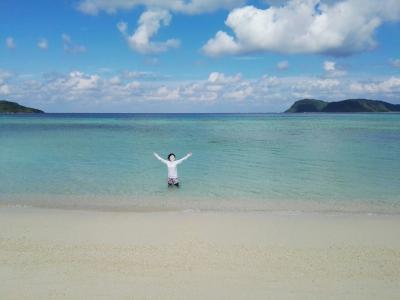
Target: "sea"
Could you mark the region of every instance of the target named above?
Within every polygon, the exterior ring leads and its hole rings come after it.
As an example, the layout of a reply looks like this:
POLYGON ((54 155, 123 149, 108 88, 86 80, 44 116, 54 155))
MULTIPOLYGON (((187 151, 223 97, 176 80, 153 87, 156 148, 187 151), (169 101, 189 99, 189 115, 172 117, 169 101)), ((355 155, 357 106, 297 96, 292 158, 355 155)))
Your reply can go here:
POLYGON ((328 114, 286 114, 276 113, 254 114, 101 114, 81 113, 73 114, 48 113, 44 114, 12 114, 0 115, 0 205, 42 207, 68 209, 89 209, 127 211, 191 210, 200 211, 267 211, 288 213, 315 212, 390 214, 400 214, 400 114, 392 113, 328 114), (181 187, 168 188, 167 183, 167 167, 153 156, 153 151, 166 158, 169 153, 175 153, 177 160, 192 151, 193 155, 178 166, 181 187))

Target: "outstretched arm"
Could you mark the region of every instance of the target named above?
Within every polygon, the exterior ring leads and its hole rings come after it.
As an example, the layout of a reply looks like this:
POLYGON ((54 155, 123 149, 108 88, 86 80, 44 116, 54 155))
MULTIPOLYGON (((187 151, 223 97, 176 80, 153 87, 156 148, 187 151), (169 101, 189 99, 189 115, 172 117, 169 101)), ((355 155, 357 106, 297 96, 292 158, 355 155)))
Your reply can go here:
POLYGON ((176 160, 176 163, 179 164, 183 161, 189 158, 192 154, 191 152, 187 154, 187 155, 182 158, 178 160, 176 160))
POLYGON ((154 155, 157 159, 166 164, 168 163, 168 161, 160 157, 157 153, 153 152, 154 155))

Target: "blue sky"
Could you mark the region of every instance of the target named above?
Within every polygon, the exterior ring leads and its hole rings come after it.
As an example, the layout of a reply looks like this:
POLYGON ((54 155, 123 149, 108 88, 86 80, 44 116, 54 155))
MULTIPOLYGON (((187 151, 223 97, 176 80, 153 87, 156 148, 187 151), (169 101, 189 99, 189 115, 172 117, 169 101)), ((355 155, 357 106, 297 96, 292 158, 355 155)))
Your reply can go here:
POLYGON ((380 99, 400 104, 400 1, 350 0, 335 1, 331 0, 252 1, 236 0, 139 0, 9 1, 0 1, 0 97, 53 112, 277 112, 283 110, 294 101, 306 97, 334 100, 356 97, 380 99))

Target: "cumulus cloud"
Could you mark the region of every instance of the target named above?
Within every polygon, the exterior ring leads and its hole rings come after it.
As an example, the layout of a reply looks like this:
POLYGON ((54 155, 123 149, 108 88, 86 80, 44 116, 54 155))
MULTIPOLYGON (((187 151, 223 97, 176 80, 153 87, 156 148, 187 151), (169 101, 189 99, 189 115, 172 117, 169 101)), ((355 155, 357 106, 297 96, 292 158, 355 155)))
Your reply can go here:
POLYGON ((324 70, 327 72, 331 72, 335 71, 336 67, 336 63, 331 61, 325 61, 323 67, 324 65, 324 70))
POLYGON ((10 90, 8 85, 2 84, 0 81, 0 94, 2 95, 6 95, 10 94, 10 90))
POLYGON ((0 95, 6 95, 10 94, 10 89, 9 85, 5 84, 3 80, 1 78, 0 81, 0 95))
POLYGON ((248 111, 256 107, 262 107, 262 111, 283 111, 295 100, 312 97, 328 100, 338 100, 355 97, 378 99, 394 102, 400 98, 400 77, 396 76, 366 81, 345 77, 332 78, 309 76, 273 76, 265 75, 255 78, 245 78, 240 74, 228 74, 216 71, 211 73, 202 79, 179 81, 158 77, 152 80, 146 78, 148 72, 131 70, 117 73, 107 74, 86 73, 79 70, 63 74, 48 74, 41 78, 29 79, 25 76, 20 76, 3 71, 0 72, 0 94, 7 94, 8 98, 17 100, 30 99, 44 108, 54 106, 59 112, 59 107, 66 105, 73 107, 78 111, 84 107, 91 107, 91 111, 96 111, 100 107, 107 111, 124 104, 126 108, 144 107, 142 105, 154 105, 152 109, 161 107, 165 104, 168 108, 173 103, 185 106, 210 109, 223 105, 229 110, 237 105, 248 111))
POLYGON ((277 68, 280 70, 284 70, 288 69, 289 65, 289 62, 287 61, 281 61, 277 63, 277 68))
POLYGON ((6 95, 10 94, 10 88, 8 84, 5 82, 11 77, 11 73, 7 71, 0 69, 0 95, 6 95))
POLYGON ((39 42, 38 40, 37 46, 39 49, 46 50, 48 49, 48 42, 45 38, 41 38, 40 40, 39 38, 39 42))
POLYGON ((1 81, 8 79, 12 76, 12 73, 8 71, 1 69, 0 70, 0 80, 3 80, 1 81))
POLYGON ((117 25, 118 30, 123 34, 129 45, 133 50, 143 54, 147 54, 163 52, 167 51, 170 48, 177 48, 180 44, 179 40, 175 39, 169 39, 163 42, 150 41, 152 37, 157 34, 161 26, 168 26, 171 20, 171 14, 166 10, 155 9, 145 11, 140 17, 138 21, 138 26, 135 32, 131 35, 128 34, 128 24, 125 22, 119 22, 117 25))
POLYGON ((233 90, 225 92, 222 96, 223 98, 233 100, 238 100, 240 101, 250 97, 253 94, 254 88, 250 82, 242 82, 242 83, 236 86, 233 90))
POLYGON ((330 101, 334 101, 353 97, 348 93, 348 88, 346 82, 334 79, 308 78, 296 78, 290 87, 290 93, 293 97, 292 99, 314 98, 327 100, 330 101))
POLYGON ((400 94, 400 77, 390 77, 389 79, 374 82, 360 83, 352 83, 350 86, 350 90, 355 93, 360 94, 382 95, 384 93, 390 95, 397 94, 397 98, 400 94))
POLYGON ((16 45, 13 37, 7 37, 6 40, 6 45, 9 49, 13 49, 16 48, 16 45))
POLYGON ((176 101, 180 99, 180 87, 174 87, 163 85, 146 94, 146 99, 152 101, 152 100, 163 101, 172 101, 170 100, 176 101))
POLYGON ((97 15, 101 10, 111 14, 119 10, 129 10, 139 6, 144 6, 152 8, 158 8, 188 14, 194 14, 210 12, 220 9, 230 9, 242 5, 246 0, 106 0, 83 0, 78 3, 77 9, 86 14, 97 15))
POLYGON ((163 78, 165 77, 157 73, 149 71, 130 71, 126 70, 122 72, 122 77, 124 78, 131 79, 136 78, 134 79, 151 80, 163 78))
POLYGON ((96 88, 98 84, 100 77, 97 75, 85 75, 84 73, 77 71, 73 71, 75 72, 70 72, 68 76, 66 78, 62 79, 59 80, 60 86, 63 86, 69 89, 76 90, 86 90, 96 88))
MULTIPOLYGON (((280 6, 285 5, 292 0, 264 0, 263 2, 270 6, 280 6)), ((324 3, 327 4, 331 4, 337 2, 344 1, 342 0, 324 0, 324 3)))
POLYGON ((80 97, 86 97, 89 95, 94 96, 98 92, 101 85, 102 81, 99 75, 95 74, 86 74, 82 72, 78 71, 73 71, 67 74, 48 74, 46 80, 39 85, 39 89, 42 97, 49 97, 49 100, 57 100, 61 95, 66 101, 77 99, 80 97))
POLYGON ((85 46, 77 44, 73 42, 70 36, 64 33, 61 37, 62 37, 63 44, 64 50, 65 52, 73 54, 82 53, 86 52, 86 50, 87 50, 85 46))
POLYGON ((396 68, 400 68, 400 59, 392 59, 390 62, 392 66, 396 68))
POLYGON ((208 81, 209 83, 214 85, 219 84, 223 84, 236 83, 240 81, 241 81, 242 77, 240 73, 237 74, 232 76, 228 76, 223 73, 217 72, 211 72, 208 77, 208 81))
POLYGON ((264 9, 260 9, 253 6, 247 6, 234 9, 228 15, 225 23, 233 32, 233 36, 221 30, 203 46, 204 53, 210 56, 268 51, 283 53, 319 53, 337 56, 347 55, 372 49, 377 45, 374 36, 376 29, 385 21, 400 21, 400 6, 398 0, 377 1, 373 0, 346 0, 335 2, 328 2, 320 0, 292 0, 279 6, 274 6, 264 9))
POLYGON ((66 74, 46 74, 42 81, 30 81, 24 82, 22 95, 34 91, 40 101, 47 102, 75 102, 79 103, 87 101, 93 101, 106 103, 110 101, 123 101, 127 98, 132 97, 133 93, 142 85, 138 80, 127 80, 123 79, 119 76, 103 77, 97 74, 89 74, 79 71, 73 71, 66 74))
POLYGON ((128 23, 122 21, 118 23, 117 22, 117 27, 120 32, 124 34, 127 32, 128 27, 128 23))
POLYGON ((337 66, 336 62, 332 61, 325 61, 323 64, 323 68, 325 71, 327 76, 333 77, 337 77, 346 75, 347 73, 344 69, 337 66))
POLYGON ((225 32, 221 31, 218 31, 215 36, 215 37, 211 39, 203 46, 203 50, 207 55, 212 56, 217 56, 223 54, 239 54, 244 53, 247 51, 242 51, 241 47, 234 39, 234 38, 225 32))
POLYGON ((171 48, 176 48, 180 46, 180 40, 172 38, 162 42, 155 42, 151 41, 152 37, 156 35, 161 26, 168 26, 171 20, 171 16, 170 12, 174 12, 188 14, 194 14, 207 13, 222 9, 231 9, 245 3, 245 0, 107 0, 81 0, 78 4, 77 9, 86 14, 97 15, 101 10, 111 14, 121 10, 129 10, 141 6, 146 7, 146 11, 140 17, 136 31, 131 35, 127 34, 128 26, 127 22, 121 22, 117 24, 117 28, 124 36, 130 46, 134 51, 145 54, 164 52, 171 48))

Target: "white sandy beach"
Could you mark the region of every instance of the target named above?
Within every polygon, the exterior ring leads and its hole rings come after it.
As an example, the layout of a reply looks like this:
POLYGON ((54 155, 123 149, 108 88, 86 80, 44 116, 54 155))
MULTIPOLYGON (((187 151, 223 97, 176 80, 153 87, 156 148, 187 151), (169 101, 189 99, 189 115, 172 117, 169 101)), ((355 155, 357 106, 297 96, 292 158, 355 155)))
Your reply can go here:
POLYGON ((271 213, 173 212, 112 212, 0 207, 0 299, 398 299, 400 292, 400 217, 379 215, 323 214, 307 214, 295 215, 271 213))

